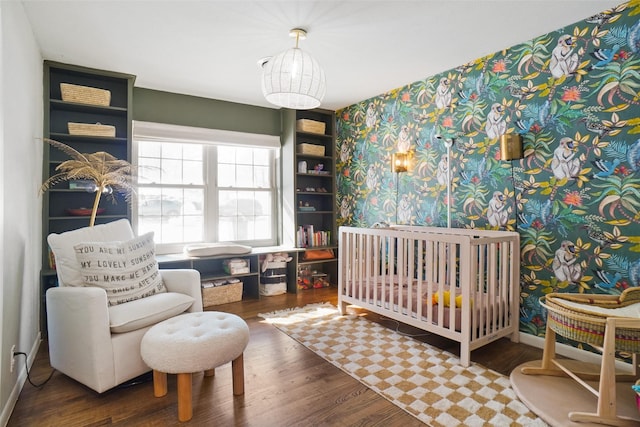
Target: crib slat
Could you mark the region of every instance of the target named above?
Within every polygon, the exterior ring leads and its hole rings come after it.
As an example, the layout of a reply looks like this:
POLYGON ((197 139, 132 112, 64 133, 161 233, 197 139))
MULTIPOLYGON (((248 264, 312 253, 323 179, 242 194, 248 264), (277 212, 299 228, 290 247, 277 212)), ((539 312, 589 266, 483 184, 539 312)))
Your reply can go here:
POLYGON ((482 319, 481 320, 481 330, 478 335, 478 337, 484 337, 491 328, 490 321, 491 323, 490 311, 491 303, 493 299, 491 283, 492 267, 491 249, 489 243, 483 245, 485 252, 486 271, 485 280, 481 285, 484 298, 483 299, 482 319))
MULTIPOLYGON (((466 241, 457 244, 458 248, 459 258, 458 274, 459 286, 462 297, 462 302, 460 310, 460 325, 453 324, 454 329, 460 330, 461 337, 460 342, 461 346, 460 353, 461 363, 466 367, 470 362, 470 346, 473 339, 474 329, 468 326, 472 324, 473 312, 471 308, 472 280, 475 276, 476 264, 473 260, 472 254, 475 248, 471 243, 469 239, 465 239, 466 241)), ((451 306, 456 307, 455 301, 453 301, 451 306)), ((455 308, 452 312, 456 312, 455 308)))
MULTIPOLYGON (((363 268, 362 263, 362 259, 358 258, 357 267, 356 272, 357 270, 356 278, 357 294, 361 299, 363 295, 362 270, 363 268)), ((360 234, 354 234, 354 245, 357 249, 356 253, 357 253, 360 258, 364 255, 361 253, 362 245, 362 240, 363 236, 360 234)))
MULTIPOLYGON (((489 245, 490 251, 490 273, 488 282, 488 286, 490 291, 489 295, 490 301, 499 303, 497 296, 498 280, 498 267, 499 269, 498 261, 497 244, 493 243, 489 245)), ((494 305, 493 309, 488 312, 490 322, 488 322, 487 334, 495 333, 497 329, 498 317, 496 308, 494 305)), ((488 304, 488 308, 492 307, 488 304)))
POLYGON ((373 301, 378 301, 379 295, 377 283, 378 283, 379 273, 380 257, 381 253, 380 236, 376 235, 372 236, 371 250, 370 255, 373 260, 371 274, 372 272, 371 288, 372 286, 373 301))
POLYGON ((413 239, 408 239, 406 247, 407 247, 407 273, 406 278, 407 286, 405 292, 408 296, 407 301, 407 312, 413 316, 415 311, 414 306, 414 302, 418 299, 419 301, 419 294, 415 294, 414 291, 416 290, 415 285, 415 261, 415 247, 416 241, 413 239))
POLYGON ((400 313, 402 312, 404 301, 403 303, 402 294, 404 282, 404 277, 406 269, 405 244, 405 239, 399 236, 396 240, 397 249, 396 264, 397 285, 394 288, 395 291, 397 311, 400 313))
POLYGON ((426 246, 425 260, 426 272, 425 276, 428 284, 427 289, 427 305, 428 303, 430 308, 427 312, 427 322, 430 324, 434 322, 433 315, 433 308, 435 305, 433 304, 434 284, 437 283, 435 273, 435 254, 436 252, 434 248, 435 244, 434 240, 428 240, 425 242, 426 246))
MULTIPOLYGON (((417 284, 416 282, 417 289, 416 312, 416 319, 422 319, 423 313, 423 298, 424 293, 423 288, 423 276, 425 272, 423 255, 424 253, 424 242, 420 240, 416 240, 417 248, 416 260, 417 262, 416 266, 417 284)), ((427 301, 431 301, 427 299, 427 301)))
POLYGON ((438 242, 438 280, 439 304, 437 324, 442 327, 444 327, 444 295, 446 279, 446 242, 438 242))
POLYGON ((481 324, 482 296, 481 284, 484 279, 484 267, 483 262, 484 258, 483 247, 482 245, 473 245, 472 247, 470 263, 470 287, 469 297, 471 313, 471 325, 472 325, 470 334, 474 339, 479 333, 479 327, 481 324))
POLYGON ((498 321, 497 330, 505 326, 504 319, 506 304, 505 296, 507 295, 505 288, 505 284, 508 283, 508 278, 505 267, 506 267, 507 245, 503 243, 498 243, 498 267, 497 265, 498 278, 497 315, 497 323, 498 321))
POLYGON ((448 273, 448 289, 450 293, 450 301, 448 325, 450 330, 455 330, 456 326, 456 301, 455 299, 457 294, 459 267, 459 245, 456 243, 450 243, 448 246, 448 259, 447 263, 448 273))

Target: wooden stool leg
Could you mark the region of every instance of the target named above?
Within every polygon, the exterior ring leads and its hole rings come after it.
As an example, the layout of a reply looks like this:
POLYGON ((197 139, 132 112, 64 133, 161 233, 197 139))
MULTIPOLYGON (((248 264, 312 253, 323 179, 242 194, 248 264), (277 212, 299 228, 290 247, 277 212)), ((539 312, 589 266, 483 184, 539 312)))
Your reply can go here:
POLYGON ((153 374, 154 396, 157 397, 164 397, 167 393, 167 374, 159 371, 153 370, 153 374))
POLYGON ((207 370, 204 371, 204 375, 207 377, 214 377, 215 375, 215 368, 207 370))
POLYGON ((244 394, 244 373, 243 354, 240 354, 236 359, 232 361, 233 390, 233 394, 237 396, 244 394))
POLYGON ((192 417, 192 373, 179 373, 177 377, 178 411, 178 419, 182 422, 189 421, 192 417))

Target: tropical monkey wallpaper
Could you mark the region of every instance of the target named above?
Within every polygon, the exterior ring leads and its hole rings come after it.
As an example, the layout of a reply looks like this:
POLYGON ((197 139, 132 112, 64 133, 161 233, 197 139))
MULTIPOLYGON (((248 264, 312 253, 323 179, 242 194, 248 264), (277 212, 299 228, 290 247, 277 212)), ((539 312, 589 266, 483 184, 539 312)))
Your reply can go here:
POLYGON ((379 221, 446 227, 449 215, 452 227, 515 230, 521 235, 521 331, 538 336, 544 335, 545 316, 537 300, 549 292, 619 294, 626 288, 640 285, 640 0, 633 0, 560 29, 348 107, 337 112, 337 204, 339 225, 370 226, 379 221), (500 135, 518 133, 524 141, 524 158, 508 161, 500 160, 500 135), (411 152, 411 167, 407 173, 391 173, 390 159, 393 152, 411 152), (445 142, 453 143, 448 157, 445 142), (448 198, 447 176, 451 186, 448 198))

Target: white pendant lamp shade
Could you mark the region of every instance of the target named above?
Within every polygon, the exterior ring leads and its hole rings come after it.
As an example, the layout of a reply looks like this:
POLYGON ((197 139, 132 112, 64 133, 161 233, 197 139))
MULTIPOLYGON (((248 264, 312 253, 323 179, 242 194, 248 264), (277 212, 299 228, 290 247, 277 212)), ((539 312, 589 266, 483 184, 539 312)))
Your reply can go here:
MULTIPOLYGON (((269 59, 263 64, 262 87, 263 93, 267 101, 280 107, 292 109, 311 109, 319 106, 325 94, 326 85, 324 72, 317 61, 309 54, 298 48, 296 43, 296 47, 287 50, 269 59)), ((298 32, 297 37, 301 37, 298 32)))

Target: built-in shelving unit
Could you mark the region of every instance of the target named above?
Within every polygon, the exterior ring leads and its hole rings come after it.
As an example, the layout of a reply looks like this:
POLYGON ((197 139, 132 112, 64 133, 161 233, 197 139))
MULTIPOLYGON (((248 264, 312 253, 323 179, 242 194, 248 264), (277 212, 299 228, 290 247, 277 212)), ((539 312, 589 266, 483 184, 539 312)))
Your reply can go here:
MULTIPOLYGON (((118 159, 131 160, 132 115, 131 111, 134 76, 130 75, 86 68, 67 64, 45 61, 44 66, 44 137, 64 143, 82 153, 108 152, 118 159), (63 100, 61 87, 61 83, 106 90, 110 93, 109 105, 99 105, 83 102, 71 102, 63 100), (69 122, 108 125, 115 127, 115 137, 78 135, 70 134, 68 127, 69 122)), ((72 183, 66 181, 57 184, 43 194, 43 234, 42 287, 42 332, 46 332, 45 292, 50 287, 57 285, 57 277, 46 240, 49 233, 59 233, 88 226, 90 217, 85 215, 78 215, 78 208, 90 209, 93 205, 95 193, 81 188, 74 188, 72 183)), ((116 204, 106 197, 102 197, 99 207, 104 210, 96 219, 96 224, 106 223, 123 218, 130 218, 130 207, 121 195, 115 194, 116 204)), ((64 152, 43 142, 43 180, 55 174, 56 167, 69 158, 64 152)))
MULTIPOLYGON (((293 192, 293 203, 292 214, 294 221, 295 231, 292 237, 292 243, 303 250, 298 253, 298 288, 302 290, 301 286, 312 286, 321 279, 333 285, 337 284, 337 253, 335 153, 335 115, 333 111, 317 109, 311 110, 290 111, 285 113, 285 128, 292 129, 290 134, 285 133, 285 151, 292 151, 292 167, 290 171, 293 184, 293 188, 284 187, 284 193, 293 192), (311 259, 309 252, 318 250, 333 251, 334 256, 326 259, 311 259), (309 121, 323 124, 319 130, 314 130, 314 126, 307 127, 302 124, 309 121)), ((289 160, 283 155, 284 162, 289 160)))
POLYGON ((199 257, 188 257, 182 254, 168 255, 158 255, 157 258, 160 269, 194 269, 200 272, 202 282, 209 281, 236 279, 242 281, 243 285, 242 299, 261 299, 259 284, 262 263, 268 254, 279 253, 286 253, 293 259, 287 263, 287 292, 296 292, 295 282, 297 253, 296 248, 272 247, 264 247, 262 248, 254 248, 250 253, 235 255, 226 255, 199 257), (231 274, 224 268, 225 260, 240 259, 245 260, 249 268, 248 273, 231 274))

